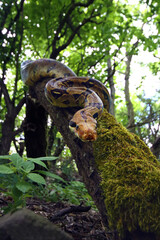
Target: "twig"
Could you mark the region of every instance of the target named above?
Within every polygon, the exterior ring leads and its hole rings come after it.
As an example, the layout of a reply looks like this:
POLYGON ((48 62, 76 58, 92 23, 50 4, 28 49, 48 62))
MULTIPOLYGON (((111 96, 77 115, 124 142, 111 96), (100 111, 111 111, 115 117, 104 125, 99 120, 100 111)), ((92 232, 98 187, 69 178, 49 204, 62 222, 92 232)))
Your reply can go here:
POLYGON ((57 213, 50 217, 49 219, 51 222, 55 222, 57 220, 61 217, 69 213, 84 212, 86 212, 90 210, 91 208, 91 206, 89 206, 83 207, 81 203, 79 206, 73 205, 67 208, 61 210, 57 213))

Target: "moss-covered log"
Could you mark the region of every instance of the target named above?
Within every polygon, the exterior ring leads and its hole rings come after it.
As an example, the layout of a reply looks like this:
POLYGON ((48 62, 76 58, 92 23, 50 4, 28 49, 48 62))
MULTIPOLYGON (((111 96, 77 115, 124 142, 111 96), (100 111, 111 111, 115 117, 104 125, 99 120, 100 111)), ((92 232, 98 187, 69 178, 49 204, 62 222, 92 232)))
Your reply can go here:
POLYGON ((116 229, 119 233, 121 237, 125 236, 128 232, 140 231, 145 232, 150 232, 159 235, 160 231, 160 164, 156 158, 145 144, 135 135, 127 131, 121 124, 117 123, 113 116, 106 112, 105 112, 99 122, 98 133, 99 138, 94 144, 94 156, 100 175, 102 179, 101 184, 105 198, 105 204, 107 211, 107 215, 110 227, 114 230, 116 229))

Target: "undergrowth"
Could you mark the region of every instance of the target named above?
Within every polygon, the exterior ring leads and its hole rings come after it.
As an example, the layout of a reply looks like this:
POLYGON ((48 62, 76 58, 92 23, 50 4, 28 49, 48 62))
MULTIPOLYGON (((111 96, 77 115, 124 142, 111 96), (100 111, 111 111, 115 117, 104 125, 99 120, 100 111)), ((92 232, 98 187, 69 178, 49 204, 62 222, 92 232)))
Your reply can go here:
POLYGON ((4 213, 12 212, 18 209, 26 206, 27 200, 29 198, 37 197, 46 201, 50 201, 54 202, 61 201, 67 201, 73 204, 79 204, 83 203, 94 206, 93 202, 85 187, 83 183, 79 181, 66 181, 61 177, 49 171, 44 161, 52 161, 58 159, 54 157, 26 158, 26 157, 22 158, 18 153, 10 155, 0 156, 0 179, 1 177, 0 185, 1 193, 2 195, 11 197, 13 200, 3 209, 4 213), (42 166, 45 170, 36 170, 36 164, 42 166))

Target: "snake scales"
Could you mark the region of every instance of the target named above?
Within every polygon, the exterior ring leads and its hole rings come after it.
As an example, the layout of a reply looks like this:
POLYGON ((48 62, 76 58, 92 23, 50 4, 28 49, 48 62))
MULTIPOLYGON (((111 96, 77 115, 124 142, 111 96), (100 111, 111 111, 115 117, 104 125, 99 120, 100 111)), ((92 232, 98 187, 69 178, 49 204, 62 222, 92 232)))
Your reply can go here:
POLYGON ((97 120, 101 115, 104 107, 109 111, 110 99, 108 91, 102 83, 97 80, 87 77, 77 77, 74 72, 63 64, 55 60, 51 59, 40 59, 33 61, 29 60, 22 63, 21 68, 21 73, 22 79, 24 83, 30 86, 34 86, 35 83, 46 78, 52 79, 47 82, 45 89, 45 94, 48 100, 55 106, 64 108, 73 107, 80 107, 81 109, 76 112, 73 117, 69 122, 69 126, 79 138, 83 141, 95 141, 97 138, 96 125, 97 127, 97 120))

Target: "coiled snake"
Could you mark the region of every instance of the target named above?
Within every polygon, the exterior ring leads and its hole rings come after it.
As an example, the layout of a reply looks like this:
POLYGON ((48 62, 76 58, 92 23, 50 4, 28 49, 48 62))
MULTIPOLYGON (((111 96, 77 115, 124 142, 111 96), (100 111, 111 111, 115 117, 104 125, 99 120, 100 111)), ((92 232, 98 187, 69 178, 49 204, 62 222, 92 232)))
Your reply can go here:
POLYGON ((77 77, 74 72, 63 64, 55 60, 51 59, 40 59, 33 61, 29 60, 22 63, 21 68, 21 74, 23 82, 29 86, 33 86, 36 82, 41 80, 45 78, 50 78, 45 87, 45 94, 48 100, 55 106, 64 108, 73 107, 78 107, 82 108, 75 113, 73 117, 69 122, 69 126, 79 138, 83 141, 95 141, 97 138, 97 134, 96 130, 97 124, 97 119, 101 116, 104 106, 109 112, 110 99, 108 91, 104 85, 100 81, 87 77, 77 77))

